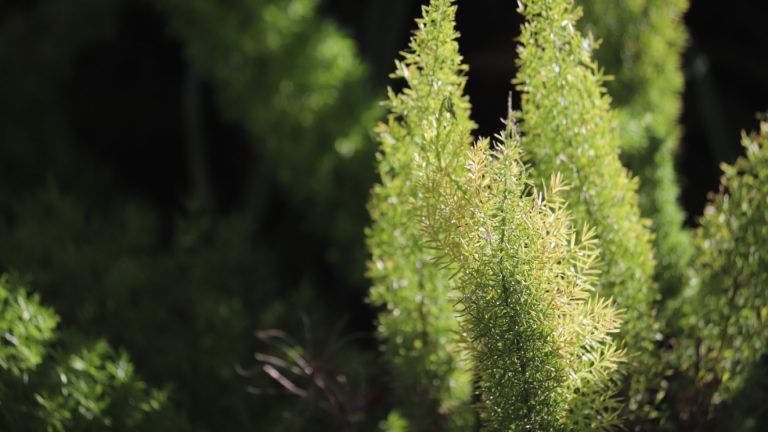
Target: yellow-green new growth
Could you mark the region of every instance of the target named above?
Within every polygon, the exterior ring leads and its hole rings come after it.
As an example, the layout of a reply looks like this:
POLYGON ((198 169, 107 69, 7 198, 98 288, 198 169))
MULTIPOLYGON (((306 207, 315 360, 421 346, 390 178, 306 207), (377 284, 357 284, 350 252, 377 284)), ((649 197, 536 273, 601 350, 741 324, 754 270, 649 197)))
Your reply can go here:
POLYGON ((596 266, 599 254, 592 230, 573 231, 561 194, 564 188, 556 175, 547 189, 538 190, 531 185, 520 157, 519 143, 510 118, 506 132, 492 148, 487 140, 480 140, 471 151, 453 144, 452 132, 439 129, 418 156, 422 190, 421 213, 425 236, 441 254, 440 261, 456 272, 460 290, 464 329, 468 335, 467 348, 472 354, 480 390, 483 431, 586 431, 609 430, 618 424, 618 403, 613 397, 618 381, 618 366, 625 356, 611 339, 611 334, 619 331, 620 321, 611 301, 592 295, 599 273, 596 266), (463 172, 455 172, 456 165, 464 165, 463 172))
POLYGON ((592 40, 582 36, 575 27, 580 14, 571 0, 529 0, 520 2, 520 11, 527 20, 523 27, 518 50, 519 74, 515 81, 522 93, 522 113, 523 147, 528 153, 538 175, 545 178, 559 171, 573 187, 567 196, 576 221, 594 226, 598 238, 605 267, 600 286, 601 294, 614 297, 618 306, 626 310, 626 319, 622 334, 633 367, 627 405, 632 411, 652 405, 656 391, 661 385, 661 370, 655 350, 654 301, 659 293, 652 278, 655 266, 648 222, 640 217, 636 180, 631 178, 621 164, 618 155, 619 136, 616 132, 616 120, 603 86, 603 78, 591 57, 592 40))
MULTIPOLYGON (((469 118, 469 101, 463 94, 466 69, 459 54, 454 27, 455 6, 448 0, 435 0, 423 10, 423 18, 417 20, 418 28, 402 61, 397 61, 394 78, 404 79, 407 86, 400 94, 389 90, 388 121, 377 128, 380 145, 378 157, 380 183, 374 187, 369 207, 373 222, 367 233, 371 258, 368 272, 374 283, 370 296, 372 304, 385 308, 378 317, 378 329, 400 410, 414 430, 465 430, 471 423, 471 376, 468 365, 459 352, 459 329, 453 293, 455 286, 448 272, 432 262, 434 253, 423 245, 415 204, 423 200, 415 172, 416 156, 427 146, 436 146, 437 133, 444 133, 451 138, 438 144, 469 149, 473 125, 469 118)), ((458 164, 453 171, 462 170, 458 164)))

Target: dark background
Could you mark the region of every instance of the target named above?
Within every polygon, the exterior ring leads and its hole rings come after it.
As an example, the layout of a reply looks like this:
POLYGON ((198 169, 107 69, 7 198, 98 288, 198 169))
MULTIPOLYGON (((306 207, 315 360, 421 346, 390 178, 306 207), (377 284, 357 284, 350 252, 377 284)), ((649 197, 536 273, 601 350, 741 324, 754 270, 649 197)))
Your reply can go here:
MULTIPOLYGON (((73 121, 78 127, 78 143, 94 154, 115 174, 123 187, 163 208, 178 205, 185 188, 181 94, 185 67, 180 46, 166 34, 164 18, 146 4, 138 3, 121 11, 114 39, 77 53, 72 82, 66 83, 71 95, 68 104, 73 121)), ((684 19, 691 36, 684 58, 686 84, 682 119, 684 135, 679 154, 679 169, 684 185, 682 198, 692 225, 703 207, 706 193, 716 188, 720 161, 732 162, 740 152, 739 133, 756 127, 755 113, 768 110, 768 6, 767 2, 694 0, 684 19)), ((468 92, 474 107, 473 114, 480 135, 493 135, 506 104, 506 94, 513 89, 509 81, 515 73, 514 46, 520 23, 513 1, 474 0, 461 2, 458 17, 462 53, 470 67, 468 92)), ((406 46, 413 20, 419 14, 419 2, 400 0, 326 0, 321 4, 324 13, 336 19, 355 39, 372 70, 372 76, 384 89, 397 52, 406 46)), ((242 153, 247 151, 244 134, 236 126, 223 124, 211 102, 210 94, 205 96, 208 165, 213 170, 219 210, 226 211, 239 203, 244 166, 242 153)), ((3 0, 0 4, 0 18, 15 10, 35 7, 36 0, 3 0)))

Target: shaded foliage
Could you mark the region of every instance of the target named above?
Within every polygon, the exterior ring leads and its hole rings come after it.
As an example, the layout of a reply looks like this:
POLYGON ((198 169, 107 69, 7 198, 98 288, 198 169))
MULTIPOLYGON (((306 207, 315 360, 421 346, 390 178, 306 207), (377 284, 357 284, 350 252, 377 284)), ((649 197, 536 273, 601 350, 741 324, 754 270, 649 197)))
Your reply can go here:
POLYGON ((696 234, 696 256, 690 276, 690 283, 676 304, 675 312, 678 333, 677 362, 681 372, 693 382, 679 396, 679 414, 684 422, 699 428, 716 414, 718 405, 729 401, 746 385, 766 351, 766 331, 765 320, 768 313, 768 304, 763 291, 768 279, 768 257, 763 243, 768 236, 766 229, 768 220, 768 124, 762 122, 759 133, 745 134, 742 139, 747 154, 732 165, 722 164, 723 173, 720 192, 711 196, 696 234))
POLYGON ((600 38, 601 43, 595 54, 596 61, 614 78, 605 83, 617 112, 620 131, 621 158, 639 180, 638 195, 642 214, 651 220, 657 259, 656 277, 664 296, 675 295, 684 283, 685 273, 693 254, 692 236, 683 226, 685 215, 680 204, 680 187, 675 168, 676 157, 681 133, 679 123, 682 102, 681 97, 684 80, 682 68, 682 52, 688 37, 681 18, 688 6, 687 0, 639 0, 616 2, 597 0, 582 1, 585 15, 582 25, 600 38))
POLYGON ((9 430, 47 430, 51 431, 92 430, 148 431, 153 430, 191 430, 185 421, 169 406, 166 392, 150 388, 135 375, 134 368, 124 352, 117 353, 103 341, 90 340, 75 332, 57 330, 56 326, 59 319, 52 310, 40 305, 37 295, 29 295, 17 276, 0 275, 0 331, 3 336, 0 349, 0 426, 9 430))

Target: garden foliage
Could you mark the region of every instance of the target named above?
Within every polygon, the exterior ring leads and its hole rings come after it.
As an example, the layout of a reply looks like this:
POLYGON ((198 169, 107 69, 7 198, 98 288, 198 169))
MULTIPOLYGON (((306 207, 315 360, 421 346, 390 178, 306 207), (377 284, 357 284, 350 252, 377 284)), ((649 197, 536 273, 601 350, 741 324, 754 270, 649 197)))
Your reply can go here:
MULTIPOLYGON (((678 56, 685 38, 678 19, 684 4, 637 3, 607 7, 614 15, 646 17, 640 30, 632 28, 612 43, 624 44, 617 67, 623 74, 611 88, 620 102, 616 113, 604 85, 606 78, 591 56, 595 41, 577 30, 580 11, 571 1, 520 1, 519 12, 526 18, 518 51, 519 72, 514 81, 522 94, 521 141, 510 118, 497 143, 481 140, 471 149, 455 130, 468 109, 441 93, 450 80, 434 79, 427 93, 417 86, 430 69, 397 64, 396 76, 411 85, 390 99, 390 116, 389 125, 383 131, 380 167, 383 185, 413 182, 415 168, 419 188, 387 199, 403 208, 388 212, 407 216, 417 208, 424 235, 408 241, 435 255, 433 260, 453 271, 458 299, 454 316, 464 336, 459 346, 470 356, 477 387, 481 423, 486 430, 591 430, 621 426, 641 430, 706 425, 718 405, 739 391, 765 349, 759 341, 763 316, 760 295, 747 287, 760 285, 764 274, 758 242, 766 212, 758 205, 736 204, 742 217, 708 211, 697 234, 697 258, 689 267, 693 236, 683 228, 673 164, 682 81, 678 56), (598 370, 576 385, 567 381, 578 368, 568 358, 601 359, 580 370, 598 370), (592 330, 574 329, 565 312, 547 307, 566 305, 592 326, 592 330), (608 335, 620 328, 610 301, 599 298, 614 298, 625 319, 617 345, 608 335), (543 178, 562 178, 570 187, 551 185, 540 192, 533 186, 543 178), (562 343, 569 333, 596 335, 585 345, 562 343), (576 224, 595 228, 574 235, 563 203, 567 202, 576 224), (619 368, 628 372, 618 400, 612 390, 619 368), (656 311, 667 306, 672 311, 670 324, 662 321, 656 311), (599 255, 604 271, 592 268, 599 255), (393 161, 403 161, 398 170, 392 168, 393 161), (670 407, 677 415, 667 422, 670 407), (587 357, 567 354, 588 351, 587 357), (585 295, 594 285, 597 294, 585 295), (561 291, 563 285, 580 289, 561 291), (664 262, 656 268, 656 255, 664 262), (519 159, 530 161, 530 170, 519 159), (624 168, 621 155, 632 171, 624 168)), ((748 159, 727 170, 723 188, 742 191, 738 198, 760 200, 759 160, 761 136, 747 139, 748 159)), ((411 296, 389 296, 385 304, 388 311, 415 310, 411 296)), ((421 22, 414 41, 442 34, 439 26, 430 27, 421 22)), ((432 58, 414 48, 405 58, 417 64, 431 64, 432 58)), ((403 325, 385 330, 389 340, 412 330, 403 325)), ((735 200, 725 196, 714 205, 722 207, 735 200)), ((410 351, 402 352, 389 362, 402 362, 410 351)), ((400 233, 397 226, 387 226, 386 232, 400 233)), ((380 221, 374 205, 374 230, 380 221)))
MULTIPOLYGON (((0 429, 38 431, 145 430, 342 430, 423 431, 764 430, 768 417, 764 412, 768 265, 768 123, 741 138, 747 155, 728 166, 695 229, 684 227, 674 163, 680 129, 685 0, 519 0, 518 11, 524 19, 513 82, 522 102, 517 113, 509 106, 503 130, 493 139, 475 139, 471 104, 464 91, 471 73, 461 57, 455 0, 426 0, 409 46, 395 64, 394 83, 381 110, 368 69, 352 39, 321 12, 321 0, 43 0, 0 5, 0 81, 6 84, 0 104, 0 139, 0 181, 0 429), (182 53, 162 64, 172 71, 151 88, 179 86, 149 106, 104 107, 80 93, 109 60, 131 14, 148 15, 160 26, 161 39, 182 53), (179 127, 183 169, 166 173, 175 187, 164 207, 124 184, 103 162, 127 124, 159 119, 179 127), (245 132, 247 176, 239 192, 223 191, 206 160, 219 144, 211 126, 245 132), (349 312, 370 322, 363 300, 366 240, 369 254, 367 267, 379 352, 367 337, 354 341, 340 316, 349 312), (225 210, 216 197, 231 192, 235 203, 225 210), (183 114, 166 116, 167 98, 183 114)), ((141 176, 147 164, 127 167, 141 176)))
POLYGON ((600 65, 613 79, 604 82, 617 113, 620 131, 621 156, 630 171, 639 178, 638 195, 642 214, 651 220, 657 259, 656 278, 664 295, 673 295, 681 289, 693 251, 692 235, 683 226, 685 215, 679 203, 680 188, 675 169, 676 154, 681 133, 678 121, 681 111, 681 94, 684 81, 681 63, 687 35, 681 16, 688 8, 688 0, 631 0, 619 2, 600 0, 583 0, 584 26, 601 40, 595 56, 600 65))
MULTIPOLYGON (((371 303, 384 309, 378 317, 378 332, 396 391, 398 404, 412 427, 422 431, 439 425, 447 430, 467 430, 473 418, 470 409, 472 386, 468 358, 459 351, 460 333, 454 305, 457 300, 455 279, 433 259, 436 252, 423 243, 415 204, 429 199, 419 187, 418 156, 436 139, 445 147, 468 148, 474 123, 469 119, 469 102, 464 93, 466 68, 458 51, 457 34, 454 28, 456 7, 446 0, 438 0, 423 8, 423 17, 417 21, 418 29, 401 61, 397 61, 394 77, 405 81, 407 88, 397 93, 390 89, 388 121, 377 128, 380 143, 379 168, 380 184, 374 186, 369 206, 373 223, 368 232, 368 243, 371 255, 368 272, 374 283, 370 297, 371 303)), ((458 164, 445 169, 459 172, 463 167, 458 164)))
POLYGON ((677 368, 691 380, 697 391, 692 400, 678 402, 692 405, 690 422, 698 426, 713 416, 718 405, 731 400, 746 386, 760 364, 760 358, 766 353, 768 304, 764 290, 768 280, 768 256, 765 242, 768 237, 768 123, 762 122, 758 133, 744 134, 742 142, 747 154, 732 165, 722 164, 721 192, 713 194, 696 231, 696 257, 688 286, 677 301, 674 316, 678 318, 677 368))
MULTIPOLYGON (((481 401, 480 411, 485 430, 497 431, 518 430, 605 430, 616 426, 619 405, 613 397, 619 378, 618 369, 625 356, 611 338, 621 328, 618 314, 611 302, 598 296, 590 296, 598 280, 598 251, 593 231, 586 227, 578 232, 572 227, 561 195, 565 188, 556 175, 547 186, 540 189, 533 186, 520 159, 520 143, 510 114, 506 131, 492 143, 480 139, 470 151, 447 140, 438 120, 418 159, 424 198, 419 205, 427 241, 443 255, 441 259, 458 272, 461 312, 467 335, 466 349, 471 353, 477 376, 481 401), (464 172, 457 175, 452 166, 464 166, 464 172)), ((437 111, 436 119, 450 114, 437 111)))
MULTIPOLYGON (((68 90, 83 70, 82 58, 96 47, 113 42, 118 29, 118 16, 141 6, 138 2, 81 0, 75 1, 43 0, 5 16, 0 39, 0 53, 4 64, 13 65, 1 71, 3 82, 20 83, 7 91, 1 104, 3 139, 12 144, 0 148, 2 167, 0 229, 0 266, 30 276, 32 288, 51 304, 69 328, 87 332, 88 337, 103 338, 129 352, 143 378, 159 388, 171 383, 167 402, 185 413, 196 429, 245 430, 283 422, 282 412, 296 405, 293 400, 265 401, 245 392, 247 385, 267 385, 269 378, 239 376, 232 364, 250 362, 254 341, 252 330, 258 327, 297 327, 299 309, 312 312, 316 334, 331 326, 338 317, 326 318, 311 288, 318 263, 305 263, 300 271, 294 266, 287 275, 274 270, 277 255, 296 257, 297 242, 308 248, 293 219, 263 233, 265 206, 275 193, 269 175, 255 175, 247 188, 248 203, 225 215, 217 211, 213 202, 200 206, 202 194, 197 184, 180 194, 181 209, 159 209, 132 191, 126 192, 103 164, 76 141, 82 137, 76 115, 67 111, 68 90), (277 286, 284 301, 275 301, 277 286)), ((327 203, 325 213, 302 201, 297 206, 326 219, 319 225, 338 217, 339 227, 358 240, 354 242, 342 234, 331 236, 355 245, 339 249, 356 256, 344 270, 362 280, 365 181, 342 180, 359 186, 357 205, 327 203)), ((353 64, 334 76, 319 73, 304 90, 320 92, 315 82, 326 82, 322 106, 328 105, 341 86, 333 80, 353 79, 346 71, 359 67, 351 42, 333 31, 336 27, 323 20, 333 39, 353 64)), ((301 28, 306 20, 318 20, 312 8, 299 23, 278 18, 287 11, 263 1, 258 8, 272 10, 269 25, 301 28)), ((251 88, 237 99, 263 107, 273 102, 251 88)), ((284 64, 295 55, 283 50, 274 50, 265 62, 284 64)), ((339 154, 332 145, 343 140, 325 134, 323 143, 310 148, 339 154)), ((296 114, 283 114, 289 125, 280 130, 298 130, 296 114)), ((167 12, 177 18, 191 5, 183 4, 167 12)), ((349 140, 368 138, 368 124, 349 140)), ((366 172, 359 176, 373 178, 370 150, 366 172)), ((327 181, 339 181, 335 172, 325 172, 327 181)), ((347 348, 347 356, 352 363, 359 353, 347 348)), ((317 132, 314 126, 302 130, 306 137, 317 132)), ((299 77, 303 75, 289 64, 285 69, 299 77)), ((147 166, 138 164, 132 170, 141 173, 147 166)))
POLYGON ((658 325, 654 319, 658 289, 653 280, 655 261, 648 221, 640 216, 636 192, 637 180, 631 177, 619 160, 619 137, 615 129, 616 119, 602 83, 604 78, 591 56, 592 39, 583 36, 576 28, 579 12, 570 1, 522 1, 520 11, 528 19, 523 28, 518 51, 519 73, 515 80, 522 95, 521 127, 524 135, 522 145, 539 176, 549 176, 558 171, 571 186, 567 200, 577 223, 594 225, 605 269, 601 276, 600 294, 614 298, 618 306, 625 310, 625 324, 622 329, 622 339, 630 355, 629 389, 627 394, 627 408, 632 411, 648 409, 654 400, 655 392, 660 389, 661 373, 655 342, 658 325))
POLYGON ((50 431, 91 430, 147 431, 154 430, 188 430, 183 418, 174 413, 168 404, 166 392, 150 388, 135 375, 134 368, 125 353, 117 353, 103 341, 91 341, 78 333, 57 330, 58 318, 52 310, 40 305, 38 296, 29 294, 17 276, 0 275, 0 330, 2 337, 0 349, 0 425, 5 430, 46 430, 50 431))
MULTIPOLYGON (((616 370, 624 355, 611 341, 610 333, 618 331, 619 321, 609 301, 588 297, 596 282, 598 250, 588 228, 578 235, 571 228, 557 180, 550 185, 551 199, 543 203, 541 194, 531 187, 519 158, 519 142, 510 118, 502 139, 506 146, 480 141, 469 154, 468 102, 461 95, 464 85, 461 62, 456 49, 451 2, 435 1, 425 10, 404 62, 396 62, 396 77, 405 79, 408 85, 400 94, 391 94, 389 124, 380 128, 382 151, 379 167, 383 185, 375 188, 372 203, 373 227, 370 232, 373 274, 390 277, 386 286, 374 287, 373 298, 388 308, 380 320, 390 362, 398 366, 394 381, 413 390, 402 366, 426 380, 434 374, 421 368, 432 366, 434 355, 414 366, 412 356, 419 360, 422 337, 448 341, 457 331, 439 322, 462 322, 463 344, 479 380, 482 420, 487 430, 592 430, 612 427, 618 417, 611 389, 617 380, 616 370), (458 284, 458 301, 450 290, 429 290, 429 284, 441 280, 427 277, 425 263, 450 267, 458 284), (432 302, 444 301, 439 317, 423 304, 427 295, 434 296, 432 302), (420 218, 425 226, 423 233, 410 222, 420 218), (417 269, 416 277, 399 273, 417 269), (421 322, 432 323, 433 327, 418 327, 421 322), (462 305, 452 312, 453 302, 462 305), (415 265, 402 265, 416 259, 415 265)), ((445 353, 455 352, 455 347, 446 343, 436 346, 445 353)), ((413 410, 406 399, 403 411, 413 410)), ((440 390, 436 379, 432 391, 440 390)))

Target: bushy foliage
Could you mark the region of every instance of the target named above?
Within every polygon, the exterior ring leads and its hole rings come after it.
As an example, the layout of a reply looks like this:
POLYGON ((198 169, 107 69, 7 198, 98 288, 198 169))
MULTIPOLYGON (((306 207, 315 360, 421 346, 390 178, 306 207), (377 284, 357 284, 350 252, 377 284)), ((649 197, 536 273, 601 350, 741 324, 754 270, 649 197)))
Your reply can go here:
POLYGON ((687 0, 634 0, 618 2, 601 0, 584 0, 583 4, 585 15, 582 25, 602 40, 595 56, 599 63, 614 78, 605 83, 614 103, 619 121, 621 156, 627 166, 639 179, 639 201, 642 214, 651 220, 657 259, 656 279, 665 295, 675 295, 684 283, 685 273, 693 253, 692 235, 682 227, 685 216, 679 203, 680 188, 675 170, 675 157, 681 133, 678 122, 681 111, 681 94, 684 81, 681 62, 687 35, 681 16, 688 8, 687 0))
POLYGON ((226 116, 244 127, 258 150, 267 160, 290 199, 311 215, 304 223, 329 241, 328 258, 353 280, 361 278, 364 258, 362 232, 366 217, 362 204, 373 180, 373 147, 369 132, 379 113, 372 91, 368 87, 366 67, 359 57, 353 41, 342 33, 334 23, 317 15, 318 0, 241 0, 230 2, 207 0, 164 0, 157 3, 169 18, 171 30, 182 41, 189 61, 213 84, 220 107, 226 116))
POLYGON ((29 295, 16 276, 2 275, 0 279, 0 330, 3 336, 0 342, 0 426, 9 430, 83 431, 94 430, 189 430, 187 423, 169 407, 166 392, 150 388, 135 375, 133 366, 125 353, 117 353, 103 341, 91 341, 76 333, 56 331, 58 318, 51 310, 40 305, 37 295, 29 295))
MULTIPOLYGON (((57 306, 66 322, 100 337, 106 337, 130 351, 145 377, 155 383, 174 382, 171 398, 182 409, 191 411, 190 420, 198 424, 227 411, 226 419, 215 421, 223 429, 238 430, 245 424, 257 424, 265 421, 254 406, 258 400, 244 396, 246 381, 236 373, 233 364, 251 356, 252 329, 261 326, 276 326, 292 313, 280 302, 263 304, 258 314, 248 315, 245 310, 253 310, 273 293, 273 275, 268 271, 270 259, 262 249, 253 245, 254 231, 249 214, 238 214, 213 222, 191 217, 179 220, 176 234, 167 248, 158 249, 156 244, 160 229, 157 219, 146 207, 134 202, 96 210, 93 204, 52 188, 19 201, 9 218, 0 228, 6 246, 0 250, 0 261, 5 266, 34 275, 35 289, 57 306), (212 402, 211 393, 221 395, 212 402)), ((287 294, 286 299, 299 308, 307 308, 312 299, 301 292, 287 294)))
MULTIPOLYGON (((255 342, 251 330, 260 327, 286 326, 298 320, 298 309, 320 316, 316 294, 311 291, 313 269, 305 269, 289 279, 273 270, 276 255, 296 256, 293 242, 280 238, 277 246, 267 249, 269 240, 262 230, 264 201, 270 198, 272 183, 267 175, 254 176, 247 207, 224 216, 199 208, 198 190, 188 192, 190 204, 177 211, 160 210, 131 193, 113 193, 119 182, 77 145, 73 122, 65 106, 66 90, 82 51, 111 38, 117 14, 135 4, 117 0, 105 2, 44 0, 5 18, 0 39, 0 54, 9 67, 0 72, 4 82, 19 82, 1 103, 3 139, 13 145, 2 146, 2 169, 0 225, 0 267, 29 274, 34 287, 70 326, 97 338, 106 338, 128 350, 142 376, 154 384, 174 383, 168 397, 200 429, 242 430, 282 422, 279 413, 294 405, 294 401, 260 399, 247 393, 244 388, 255 381, 238 375, 233 364, 250 360, 255 342), (287 292, 283 301, 275 301, 278 276, 287 292), (51 30, 37 34, 39 27, 51 30)), ((345 228, 358 237, 356 278, 362 277, 362 219, 345 228)), ((274 235, 299 237, 295 224, 288 219, 274 235)), ((244 94, 240 97, 258 105, 271 104, 259 96, 244 94)), ((363 197, 353 210, 364 216, 363 197)), ((317 328, 338 317, 316 319, 317 328)), ((349 348, 347 357, 352 361, 358 353, 349 348)), ((325 213, 325 222, 336 213, 325 213)), ((367 125, 360 134, 368 136, 367 125)), ((372 165, 365 175, 372 177, 372 165)))
POLYGON ((0 279, 0 315, 0 325, 4 333, 3 337, 4 341, 0 348, 0 367, 7 373, 15 377, 22 377, 25 371, 33 369, 41 363, 45 352, 45 344, 53 338, 55 328, 57 324, 57 317, 49 310, 42 308, 38 308, 38 299, 34 296, 30 298, 26 291, 17 287, 15 283, 10 282, 10 276, 4 274, 0 279), (11 286, 11 292, 7 286, 11 286))
POLYGON ((572 187, 567 196, 575 220, 580 224, 588 223, 595 227, 605 268, 600 280, 600 294, 614 297, 618 306, 626 310, 625 325, 622 329, 622 338, 630 356, 630 386, 627 394, 629 411, 639 412, 652 409, 656 390, 660 390, 661 379, 655 344, 657 324, 654 319, 658 290, 652 278, 655 264, 649 222, 640 217, 636 192, 638 182, 631 177, 619 160, 619 137, 616 132, 616 119, 602 85, 604 78, 591 57, 592 39, 584 36, 576 29, 579 12, 569 0, 541 1, 521 1, 520 12, 528 19, 522 30, 518 52, 519 73, 515 80, 522 95, 521 127, 524 134, 522 144, 539 176, 547 176, 559 171, 572 187))
POLYGON ((768 123, 762 122, 759 132, 742 136, 742 142, 747 154, 732 165, 722 164, 721 192, 712 195, 696 233, 696 255, 689 285, 676 303, 675 316, 680 327, 676 350, 678 367, 690 379, 697 390, 693 395, 683 393, 678 402, 691 423, 699 425, 713 416, 718 405, 732 399, 736 393, 744 387, 761 357, 766 353, 768 305, 764 290, 768 280, 768 249, 765 242, 768 237, 768 123))
MULTIPOLYGON (((453 29, 454 9, 450 1, 435 0, 425 10, 404 62, 397 62, 395 77, 405 79, 408 85, 400 94, 390 94, 388 124, 379 128, 382 144, 380 163, 381 186, 375 187, 371 209, 374 223, 369 242, 372 252, 371 274, 385 283, 374 287, 372 298, 387 309, 380 318, 387 356, 397 366, 396 383, 412 391, 420 388, 410 383, 434 377, 434 349, 453 354, 456 348, 450 345, 421 345, 424 338, 449 340, 451 330, 441 323, 462 323, 463 345, 478 376, 483 425, 488 430, 585 430, 608 429, 616 425, 617 405, 612 391, 623 354, 613 343, 610 334, 619 330, 619 321, 610 301, 588 297, 597 281, 595 264, 599 254, 589 229, 577 235, 570 226, 558 182, 551 184, 553 196, 544 203, 538 191, 531 186, 519 158, 519 143, 510 118, 502 146, 481 140, 470 154, 468 102, 462 95, 464 80, 453 29), (454 274, 460 296, 455 301, 451 286, 437 265, 446 265, 454 274), (413 222, 419 217, 423 220, 425 240, 413 222), (458 299, 460 311, 450 310, 458 299)), ((437 426, 414 415, 417 431, 437 426)), ((422 409, 430 407, 419 390, 422 409)), ((439 380, 434 381, 432 392, 440 392, 439 380)), ((409 397, 403 409, 413 411, 409 397)))
MULTIPOLYGON (((455 1, 431 0, 394 72, 384 123, 371 127, 380 113, 365 65, 352 39, 322 13, 322 0, 43 0, 0 5, 0 82, 4 83, 0 114, 0 154, 0 271, 29 274, 31 290, 15 276, 0 276, 0 430, 364 430, 401 431, 536 430, 765 430, 766 300, 768 125, 743 138, 747 156, 724 168, 720 193, 713 194, 696 231, 683 229, 673 162, 678 141, 685 0, 520 0, 523 25, 515 83, 522 94, 522 112, 508 114, 505 130, 493 140, 472 138, 471 106, 464 93, 469 73, 459 52, 455 1), (100 126, 89 96, 73 95, 96 79, 91 56, 112 49, 113 38, 134 42, 136 15, 169 29, 163 66, 172 72, 152 85, 174 88, 143 116, 171 125, 184 168, 166 173, 176 189, 162 206, 124 184, 101 160, 113 147, 137 106, 116 110, 118 122, 100 126), (224 211, 214 198, 223 189, 205 161, 228 137, 206 132, 208 126, 246 133, 247 179, 234 180, 238 203, 224 211), (369 249, 370 303, 379 310, 377 329, 385 368, 378 368, 375 345, 345 333, 370 323, 359 291, 366 286, 363 232, 369 249), (365 200, 376 173, 380 180, 369 197, 370 227, 366 232, 365 200), (348 328, 338 312, 355 313, 357 321, 348 328), (310 312, 303 328, 294 324, 302 311, 310 312), (210 89, 223 120, 207 103, 210 89), (380 141, 375 171, 373 135, 380 141), (40 296, 57 311, 39 305, 40 296)), ((119 52, 117 69, 133 71, 119 52)), ((122 167, 143 176, 144 164, 122 167)))
POLYGON ((438 112, 430 135, 435 139, 426 140, 423 152, 418 155, 424 198, 420 205, 426 236, 443 257, 458 273, 468 350, 472 354, 478 378, 482 404, 480 408, 485 430, 496 431, 521 430, 609 430, 617 424, 618 405, 612 395, 620 376, 616 373, 623 356, 611 337, 621 325, 611 300, 590 296, 598 279, 596 264, 599 254, 591 229, 574 232, 561 195, 563 188, 556 176, 543 191, 532 186, 520 158, 519 140, 509 118, 506 132, 493 144, 481 139, 470 152, 446 139, 438 119, 449 114, 438 112), (465 166, 465 172, 457 176, 451 166, 465 166))
MULTIPOLYGON (((368 245, 372 255, 368 272, 374 283, 369 301, 384 309, 378 317, 378 331, 395 388, 397 404, 414 429, 467 430, 473 418, 470 410, 471 380, 467 358, 459 352, 459 329, 455 311, 455 282, 448 271, 433 261, 434 252, 424 244, 414 203, 428 199, 418 185, 417 158, 437 137, 434 132, 439 128, 446 147, 468 148, 474 123, 469 119, 469 101, 463 94, 466 68, 458 51, 457 34, 454 28, 456 7, 447 0, 437 0, 422 9, 423 17, 417 21, 418 28, 402 61, 396 61, 396 70, 392 77, 405 80, 407 87, 397 94, 390 89, 388 122, 376 128, 380 141, 379 166, 380 183, 374 187, 369 205, 373 224, 368 231, 368 245)), ((461 171, 461 164, 445 169, 461 171)))

